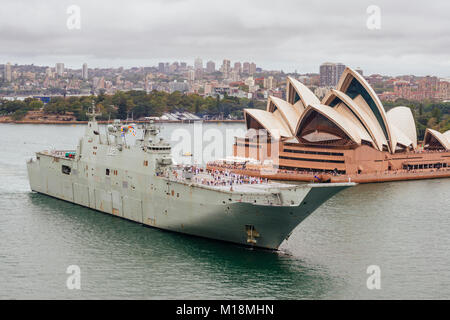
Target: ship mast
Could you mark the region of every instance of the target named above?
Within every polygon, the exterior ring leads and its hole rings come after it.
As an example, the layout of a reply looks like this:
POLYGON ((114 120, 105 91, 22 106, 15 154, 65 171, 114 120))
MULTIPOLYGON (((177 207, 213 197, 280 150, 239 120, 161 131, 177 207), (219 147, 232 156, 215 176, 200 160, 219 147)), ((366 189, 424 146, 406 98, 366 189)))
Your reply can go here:
POLYGON ((92 137, 96 136, 98 136, 98 141, 101 145, 102 144, 102 140, 100 134, 99 127, 97 122, 96 117, 101 115, 101 113, 97 113, 95 109, 95 103, 93 99, 92 101, 92 105, 90 109, 86 114, 87 115, 89 120, 88 125, 86 128, 86 135, 88 135, 92 137), (95 135, 93 136, 92 135, 93 133, 95 135))
POLYGON ((95 103, 93 99, 92 101, 92 105, 86 113, 86 114, 88 117, 90 122, 96 122, 96 116, 100 116, 103 114, 99 113, 96 113, 95 108, 95 103))
POLYGON ((148 124, 144 124, 139 127, 143 130, 143 142, 144 146, 149 146, 147 145, 152 144, 156 143, 156 139, 160 131, 159 127, 154 123, 154 119, 151 119, 148 124))

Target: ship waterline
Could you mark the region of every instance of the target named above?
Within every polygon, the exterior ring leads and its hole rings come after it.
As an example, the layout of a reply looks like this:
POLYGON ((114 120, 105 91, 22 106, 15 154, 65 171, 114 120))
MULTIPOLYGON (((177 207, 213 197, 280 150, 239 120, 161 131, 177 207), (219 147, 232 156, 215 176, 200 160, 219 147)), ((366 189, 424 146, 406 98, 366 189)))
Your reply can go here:
POLYGON ((144 139, 138 140, 134 146, 126 145, 121 138, 120 123, 108 127, 106 135, 100 134, 97 122, 93 119, 87 127, 85 134, 75 151, 38 152, 35 159, 31 159, 27 164, 30 187, 34 191, 149 226, 172 231, 245 245, 276 250, 298 225, 318 207, 339 191, 354 185, 350 183, 292 185, 262 181, 258 183, 229 183, 223 179, 219 184, 205 183, 206 178, 212 176, 208 172, 190 167, 174 167, 171 160, 169 144, 157 139, 157 129, 153 126, 144 129, 144 139), (201 177, 203 183, 198 182, 201 177))

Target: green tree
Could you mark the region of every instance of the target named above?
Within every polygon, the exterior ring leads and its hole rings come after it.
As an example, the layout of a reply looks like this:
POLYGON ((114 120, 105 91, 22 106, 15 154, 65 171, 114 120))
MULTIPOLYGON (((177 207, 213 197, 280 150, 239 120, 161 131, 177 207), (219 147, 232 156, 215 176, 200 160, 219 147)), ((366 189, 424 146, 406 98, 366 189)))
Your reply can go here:
POLYGON ((441 118, 441 111, 438 107, 434 107, 432 111, 432 117, 437 119, 435 120, 438 122, 440 122, 441 118))
POLYGON ((37 110, 41 109, 44 105, 42 101, 38 100, 34 100, 29 103, 29 109, 33 110, 37 110))
POLYGON ((12 116, 12 119, 16 121, 21 120, 26 116, 27 112, 27 110, 23 109, 19 109, 15 111, 12 116))

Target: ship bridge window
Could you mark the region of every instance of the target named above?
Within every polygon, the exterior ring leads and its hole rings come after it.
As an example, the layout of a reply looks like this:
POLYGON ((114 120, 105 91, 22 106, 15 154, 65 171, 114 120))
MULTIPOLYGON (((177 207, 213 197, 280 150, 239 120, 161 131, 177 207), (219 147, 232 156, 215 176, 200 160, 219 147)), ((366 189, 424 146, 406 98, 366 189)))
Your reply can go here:
POLYGON ((63 174, 70 175, 71 171, 71 168, 69 166, 63 165, 62 166, 61 170, 63 174))

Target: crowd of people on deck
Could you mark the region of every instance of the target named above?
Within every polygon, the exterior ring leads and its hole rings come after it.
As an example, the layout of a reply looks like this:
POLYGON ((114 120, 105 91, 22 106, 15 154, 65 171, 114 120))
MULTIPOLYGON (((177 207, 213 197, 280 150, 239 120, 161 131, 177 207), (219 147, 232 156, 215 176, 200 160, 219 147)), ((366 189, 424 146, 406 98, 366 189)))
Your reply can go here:
POLYGON ((183 168, 181 167, 177 170, 173 170, 172 173, 176 180, 181 180, 185 179, 183 174, 183 170, 188 173, 193 175, 191 178, 193 182, 204 185, 211 186, 230 186, 231 189, 233 185, 254 184, 260 184, 269 182, 267 178, 262 178, 239 174, 226 170, 211 170, 195 166, 192 166, 188 168, 183 168), (182 170, 180 173, 180 169, 182 170))
POLYGON ((271 169, 277 173, 291 174, 312 176, 321 174, 326 173, 337 176, 342 174, 336 169, 333 171, 329 171, 325 172, 319 171, 308 170, 297 168, 288 169, 264 167, 258 168, 249 168, 244 165, 240 164, 234 164, 216 163, 214 162, 209 164, 216 168, 226 169, 231 170, 244 170, 248 172, 271 172, 271 169))
MULTIPOLYGON (((255 176, 236 173, 232 170, 243 170, 253 172, 259 172, 262 170, 255 168, 248 168, 244 165, 227 164, 223 163, 212 163, 210 168, 206 168, 194 166, 186 167, 180 166, 172 171, 172 176, 177 180, 185 180, 185 173, 187 172, 191 175, 190 179, 195 183, 210 186, 229 186, 232 192, 234 185, 255 184, 267 183, 268 179, 255 176)), ((296 169, 291 170, 285 169, 276 169, 277 173, 292 174, 299 174, 311 176, 320 181, 324 179, 322 175, 325 173, 334 176, 338 176, 345 175, 336 170, 329 172, 321 172, 296 169)), ((421 172, 421 168, 403 168, 405 169, 387 170, 383 172, 374 172, 368 174, 370 175, 380 175, 399 174, 421 172)), ((445 167, 426 168, 433 172, 440 170, 445 171, 450 169, 444 166, 445 167)), ((168 179, 170 175, 167 171, 164 173, 157 173, 157 175, 165 175, 168 179)), ((357 176, 363 173, 358 171, 357 176)))
POLYGON ((210 185, 219 186, 224 186, 228 185, 233 186, 233 185, 252 184, 259 184, 268 182, 267 178, 254 177, 245 175, 238 174, 231 172, 227 170, 223 171, 215 170, 207 170, 209 174, 208 178, 198 178, 200 179, 199 183, 210 185), (213 179, 209 179, 210 176, 213 179))

